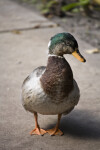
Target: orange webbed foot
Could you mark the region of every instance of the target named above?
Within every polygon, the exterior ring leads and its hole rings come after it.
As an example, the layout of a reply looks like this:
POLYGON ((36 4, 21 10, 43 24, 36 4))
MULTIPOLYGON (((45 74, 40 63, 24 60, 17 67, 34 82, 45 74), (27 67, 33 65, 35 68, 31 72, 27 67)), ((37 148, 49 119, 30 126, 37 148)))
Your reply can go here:
POLYGON ((61 135, 61 137, 64 133, 59 129, 53 128, 46 131, 52 136, 57 135, 61 135))
POLYGON ((36 128, 34 129, 30 132, 30 135, 43 135, 48 132, 43 129, 37 128, 36 128))

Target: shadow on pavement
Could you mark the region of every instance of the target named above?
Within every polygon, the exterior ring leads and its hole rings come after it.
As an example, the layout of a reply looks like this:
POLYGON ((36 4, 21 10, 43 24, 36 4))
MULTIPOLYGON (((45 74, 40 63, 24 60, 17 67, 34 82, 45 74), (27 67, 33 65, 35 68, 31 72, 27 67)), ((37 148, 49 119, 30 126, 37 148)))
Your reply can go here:
MULTIPOLYGON (((70 114, 63 117, 62 117, 60 125, 60 129, 64 132, 64 136, 70 135, 75 137, 90 139, 100 139, 100 122, 99 118, 96 117, 96 114, 95 116, 88 111, 84 110, 85 111, 78 110, 73 111, 71 114, 70 114)), ((54 124, 47 127, 48 129, 53 127, 56 125, 54 125, 54 124)), ((56 122, 54 123, 56 124, 56 122)))

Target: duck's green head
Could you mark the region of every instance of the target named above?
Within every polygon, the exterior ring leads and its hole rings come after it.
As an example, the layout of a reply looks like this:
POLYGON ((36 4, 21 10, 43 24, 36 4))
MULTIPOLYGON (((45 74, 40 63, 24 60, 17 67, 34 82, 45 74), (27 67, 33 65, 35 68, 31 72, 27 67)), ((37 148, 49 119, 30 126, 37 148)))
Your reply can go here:
POLYGON ((76 58, 82 62, 85 62, 86 61, 82 55, 80 53, 78 49, 78 44, 75 38, 69 33, 59 33, 55 35, 50 39, 50 41, 48 45, 49 50, 49 54, 60 56, 63 56, 65 54, 73 54, 76 58))

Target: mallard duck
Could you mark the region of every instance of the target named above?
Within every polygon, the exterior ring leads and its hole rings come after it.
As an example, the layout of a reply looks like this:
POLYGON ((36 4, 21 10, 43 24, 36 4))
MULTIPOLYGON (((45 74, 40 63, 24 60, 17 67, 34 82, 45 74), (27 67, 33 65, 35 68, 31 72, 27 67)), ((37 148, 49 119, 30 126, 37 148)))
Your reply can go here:
POLYGON ((58 33, 51 38, 49 43, 48 46, 48 57, 47 66, 41 66, 35 69, 24 81, 22 87, 22 103, 25 109, 30 112, 34 114, 35 122, 35 129, 33 129, 30 133, 30 134, 45 135, 43 134, 48 133, 51 135, 55 135, 60 134, 58 135, 63 135, 63 133, 59 128, 60 121, 62 114, 67 114, 72 111, 77 104, 79 100, 80 96, 80 91, 78 86, 76 82, 73 77, 73 73, 69 64, 63 55, 66 54, 71 54, 76 57, 76 58, 82 62, 86 61, 82 55, 80 53, 78 48, 78 44, 75 38, 69 33, 58 33), (45 115, 58 115, 57 125, 53 128, 48 130, 41 129, 38 123, 38 113, 45 115))

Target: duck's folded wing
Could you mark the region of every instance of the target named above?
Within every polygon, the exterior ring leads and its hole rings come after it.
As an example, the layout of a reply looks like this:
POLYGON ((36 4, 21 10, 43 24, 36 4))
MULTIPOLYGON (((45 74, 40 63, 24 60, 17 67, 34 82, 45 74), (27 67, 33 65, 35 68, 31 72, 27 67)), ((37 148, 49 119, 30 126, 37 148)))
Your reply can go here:
POLYGON ((42 75, 46 68, 45 66, 41 66, 37 68, 33 71, 34 74, 35 72, 37 77, 38 77, 42 75))
POLYGON ((47 68, 44 66, 39 66, 41 67, 36 67, 38 68, 34 69, 32 73, 27 77, 26 78, 23 82, 22 86, 29 80, 30 80, 31 77, 35 75, 37 77, 41 76, 45 70, 47 68))

